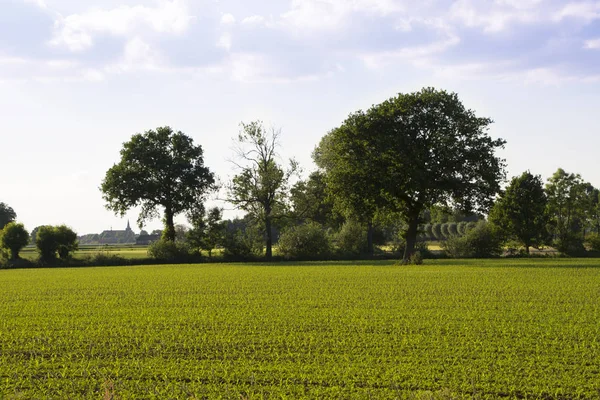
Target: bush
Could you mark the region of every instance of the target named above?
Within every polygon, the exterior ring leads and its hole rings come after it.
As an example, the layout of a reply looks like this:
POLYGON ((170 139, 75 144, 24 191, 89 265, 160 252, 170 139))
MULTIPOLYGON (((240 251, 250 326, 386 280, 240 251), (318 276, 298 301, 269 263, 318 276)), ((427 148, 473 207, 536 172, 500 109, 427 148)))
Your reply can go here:
POLYGON ((20 250, 28 244, 29 240, 29 234, 22 223, 9 222, 0 232, 0 247, 10 252, 10 258, 14 260, 18 259, 20 250))
POLYGON ((364 229, 362 225, 355 221, 349 220, 344 223, 335 237, 337 248, 340 253, 345 256, 357 256, 365 253, 368 251, 367 234, 366 230, 364 229))
POLYGON ((64 225, 58 226, 49 226, 40 226, 36 235, 36 246, 40 254, 40 258, 42 262, 51 262, 56 260, 58 252, 61 259, 64 260, 70 258, 72 252, 78 249, 77 234, 70 228, 64 225))
POLYGON ((600 252, 600 234, 596 233, 591 233, 586 236, 586 242, 590 250, 597 252, 600 252))
POLYGON ((278 250, 285 258, 302 259, 319 259, 326 258, 331 252, 331 248, 329 240, 325 231, 318 223, 310 222, 306 224, 292 227, 285 230, 281 233, 278 243, 278 250))
POLYGON ((263 255, 264 247, 263 237, 257 227, 251 226, 247 226, 244 230, 240 229, 232 230, 226 233, 223 245, 223 254, 225 258, 237 260, 245 260, 257 258, 263 255))
POLYGON ((487 258, 499 256, 502 252, 502 240, 501 236, 493 226, 484 221, 479 221, 472 229, 468 229, 464 236, 451 238, 441 244, 448 256, 455 258, 487 258))
POLYGON ((149 256, 158 260, 169 262, 182 262, 189 261, 191 258, 188 245, 184 242, 177 242, 161 239, 151 244, 148 248, 148 254, 149 256))
POLYGON ((570 256, 577 256, 582 255, 585 251, 583 236, 576 232, 566 232, 566 233, 557 238, 554 242, 554 247, 560 252, 570 256))

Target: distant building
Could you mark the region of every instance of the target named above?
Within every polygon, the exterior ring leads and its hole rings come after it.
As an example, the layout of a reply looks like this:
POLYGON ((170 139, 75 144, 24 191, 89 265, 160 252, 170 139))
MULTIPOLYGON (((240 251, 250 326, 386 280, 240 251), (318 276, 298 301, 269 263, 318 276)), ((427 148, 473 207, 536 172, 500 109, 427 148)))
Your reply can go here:
POLYGON ((130 227, 130 224, 128 220, 127 226, 125 230, 112 230, 104 231, 99 235, 98 242, 100 244, 136 244, 136 235, 130 227))

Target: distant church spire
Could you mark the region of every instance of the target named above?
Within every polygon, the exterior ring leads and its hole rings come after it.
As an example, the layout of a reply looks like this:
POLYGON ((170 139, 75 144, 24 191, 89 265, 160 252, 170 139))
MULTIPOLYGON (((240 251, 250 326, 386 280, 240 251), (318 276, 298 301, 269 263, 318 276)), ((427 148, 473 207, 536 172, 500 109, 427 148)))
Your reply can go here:
POLYGON ((131 231, 129 219, 127 223, 126 231, 131 231))

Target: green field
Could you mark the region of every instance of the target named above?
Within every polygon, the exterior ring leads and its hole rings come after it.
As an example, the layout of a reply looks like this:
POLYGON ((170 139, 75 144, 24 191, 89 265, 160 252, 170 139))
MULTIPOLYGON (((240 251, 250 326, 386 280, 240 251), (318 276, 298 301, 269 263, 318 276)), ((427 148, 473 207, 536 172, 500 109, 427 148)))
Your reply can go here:
MULTIPOLYGON (((82 260, 99 254, 110 255, 115 255, 127 259, 143 259, 148 258, 148 246, 124 245, 83 245, 73 254, 73 258, 77 260, 82 260)), ((20 252, 20 256, 25 259, 32 261, 38 259, 38 252, 36 248, 32 246, 28 246, 20 252)))
POLYGON ((389 263, 218 264, 97 268, 0 270, 0 398, 16 399, 45 398, 154 398, 158 399, 195 398, 318 398, 355 399, 408 398, 530 398, 563 399, 600 397, 600 260, 541 259, 537 260, 429 261, 423 266, 400 267, 389 263))

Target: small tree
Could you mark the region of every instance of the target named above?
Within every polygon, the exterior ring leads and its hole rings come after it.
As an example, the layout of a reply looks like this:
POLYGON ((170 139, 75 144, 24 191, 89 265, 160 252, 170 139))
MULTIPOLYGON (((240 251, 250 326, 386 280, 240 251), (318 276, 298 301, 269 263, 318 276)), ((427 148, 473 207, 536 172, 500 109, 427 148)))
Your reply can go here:
POLYGON ((29 234, 22 223, 9 222, 0 232, 0 247, 4 248, 10 251, 10 256, 12 260, 18 259, 20 250, 29 243, 29 234))
POLYGON ((77 234, 70 228, 65 225, 61 225, 54 228, 57 242, 58 242, 58 246, 57 250, 60 258, 63 260, 70 258, 72 252, 76 251, 78 249, 77 234))
POLYGON ((50 262, 56 260, 56 255, 59 245, 55 232, 54 226, 45 225, 38 227, 36 238, 36 246, 40 255, 41 260, 45 262, 50 262))
POLYGON ((295 161, 291 161, 289 169, 285 170, 279 165, 277 149, 281 132, 273 128, 269 134, 261 121, 255 121, 247 124, 241 122, 241 130, 238 136, 236 152, 237 161, 233 161, 241 172, 235 176, 229 186, 228 201, 238 208, 247 212, 256 220, 260 222, 260 226, 265 236, 266 251, 265 255, 268 260, 272 257, 273 231, 272 230, 273 220, 280 210, 286 209, 286 201, 288 194, 288 183, 291 176, 296 172, 297 168, 295 161))
POLYGON ((548 238, 546 227, 548 222, 546 211, 547 199, 541 177, 532 175, 529 171, 513 178, 505 191, 501 195, 492 208, 489 215, 489 221, 497 226, 509 238, 518 240, 525 247, 527 255, 531 246, 537 247, 545 243, 548 238))
POLYGON ((40 254, 41 261, 49 262, 56 261, 57 253, 62 260, 68 259, 71 255, 71 253, 78 249, 77 234, 70 228, 64 225, 58 226, 40 226, 37 233, 36 240, 36 245, 40 254))
POLYGON ((201 249, 207 251, 210 259, 212 256, 212 251, 219 245, 223 244, 225 237, 226 227, 224 221, 222 221, 222 209, 215 207, 206 212, 204 210, 204 206, 196 208, 193 212, 188 213, 188 221, 192 224, 192 228, 187 233, 187 240, 191 247, 195 249, 201 249))

